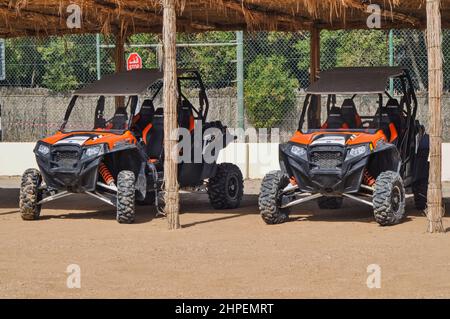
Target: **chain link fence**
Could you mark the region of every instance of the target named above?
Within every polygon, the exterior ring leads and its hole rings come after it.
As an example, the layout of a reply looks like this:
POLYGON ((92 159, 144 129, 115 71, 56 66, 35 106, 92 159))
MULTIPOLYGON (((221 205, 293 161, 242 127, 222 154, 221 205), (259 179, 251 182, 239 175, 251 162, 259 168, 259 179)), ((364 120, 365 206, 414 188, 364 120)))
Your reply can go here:
MULTIPOLYGON (((220 120, 230 127, 235 127, 243 120, 246 128, 280 128, 282 140, 286 140, 296 130, 309 78, 310 36, 308 32, 287 33, 273 32, 261 32, 245 34, 243 45, 244 60, 237 59, 238 44, 236 32, 211 32, 200 34, 178 34, 178 49, 177 54, 178 68, 198 68, 203 76, 211 106, 209 120, 220 120), (246 119, 239 119, 239 87, 243 87, 243 96, 246 119), (239 63, 244 73, 244 83, 237 83, 239 63)), ((65 109, 74 90, 94 81, 104 75, 114 73, 114 43, 113 38, 95 35, 71 35, 62 37, 8 39, 4 41, 4 79, 0 78, 0 96, 2 140, 10 142, 34 141, 52 133, 59 128, 65 109)), ((427 56, 424 31, 399 30, 389 31, 358 30, 354 31, 321 31, 321 70, 342 66, 366 66, 397 65, 406 67, 410 70, 419 100, 419 119, 426 124, 427 120, 427 56)), ((144 68, 159 68, 161 64, 161 48, 159 36, 140 33, 131 37, 126 47, 126 57, 132 52, 140 53, 144 68)), ((445 119, 450 119, 450 64, 450 33, 447 29, 443 34, 445 96, 443 102, 443 112, 445 119)), ((444 120, 444 139, 450 142, 450 121, 444 120)), ((85 116, 79 120, 92 122, 94 114, 90 108, 86 108, 85 116)), ((356 101, 361 109, 372 104, 369 98, 356 101)), ((185 93, 194 95, 195 89, 185 93)), ((376 112, 368 107, 369 112, 376 112)))

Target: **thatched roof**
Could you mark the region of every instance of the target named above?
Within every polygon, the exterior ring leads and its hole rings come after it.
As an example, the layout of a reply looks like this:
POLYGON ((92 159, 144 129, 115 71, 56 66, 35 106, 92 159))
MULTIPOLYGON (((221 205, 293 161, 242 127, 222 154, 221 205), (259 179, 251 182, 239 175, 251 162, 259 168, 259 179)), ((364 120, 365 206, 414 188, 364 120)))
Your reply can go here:
MULTIPOLYGON (((198 32, 214 30, 268 30, 291 31, 310 29, 312 25, 325 29, 358 28, 367 28, 366 21, 369 14, 365 11, 370 3, 380 5, 382 9, 382 28, 426 28, 425 0, 265 0, 177 0, 178 24, 178 32, 198 32)), ((146 32, 160 33, 162 29, 162 10, 160 0, 0 0, 0 37, 9 37, 29 35, 48 35, 72 33, 117 33, 121 31, 127 34, 146 32), (73 3, 78 4, 82 10, 82 29, 68 29, 66 23, 68 15, 67 6, 73 3)), ((444 28, 450 28, 450 0, 442 0, 442 22, 444 28)))

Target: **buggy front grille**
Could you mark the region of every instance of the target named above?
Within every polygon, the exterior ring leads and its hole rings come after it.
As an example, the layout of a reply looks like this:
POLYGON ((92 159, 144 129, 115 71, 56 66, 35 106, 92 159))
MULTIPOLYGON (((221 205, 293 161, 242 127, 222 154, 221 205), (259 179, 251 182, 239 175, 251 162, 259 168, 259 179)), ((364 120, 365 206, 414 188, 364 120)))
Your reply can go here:
POLYGON ((333 152, 317 151, 311 153, 311 163, 317 166, 321 169, 335 169, 342 164, 343 158, 341 157, 343 157, 341 152, 333 152))
POLYGON ((59 166, 66 167, 72 167, 78 162, 79 158, 79 153, 75 151, 56 151, 54 154, 54 159, 53 157, 54 162, 57 162, 59 166))

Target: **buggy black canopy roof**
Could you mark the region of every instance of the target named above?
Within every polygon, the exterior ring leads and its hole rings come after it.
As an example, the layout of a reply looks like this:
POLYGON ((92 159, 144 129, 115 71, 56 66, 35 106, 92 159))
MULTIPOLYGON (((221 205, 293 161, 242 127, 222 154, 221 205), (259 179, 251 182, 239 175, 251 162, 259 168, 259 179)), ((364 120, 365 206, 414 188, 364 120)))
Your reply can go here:
POLYGON ((106 75, 101 79, 75 92, 75 95, 82 96, 127 96, 138 95, 144 92, 155 82, 163 78, 163 72, 156 69, 143 69, 139 70, 136 70, 120 72, 115 74, 106 75))
POLYGON ((388 80, 392 78, 400 76, 405 73, 403 69, 399 67, 342 67, 321 72, 319 80, 315 82, 307 89, 307 93, 312 94, 368 94, 381 93, 385 92, 388 80))

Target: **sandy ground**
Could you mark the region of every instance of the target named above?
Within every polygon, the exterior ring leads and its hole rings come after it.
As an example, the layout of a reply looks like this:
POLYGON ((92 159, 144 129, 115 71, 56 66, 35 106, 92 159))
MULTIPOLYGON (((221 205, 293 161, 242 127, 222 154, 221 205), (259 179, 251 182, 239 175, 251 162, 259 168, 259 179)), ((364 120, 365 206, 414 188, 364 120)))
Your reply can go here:
POLYGON ((450 297, 450 234, 432 235, 426 233, 426 218, 414 209, 412 203, 408 203, 409 217, 403 224, 386 228, 380 227, 373 221, 370 208, 347 201, 343 209, 336 211, 318 211, 314 202, 293 211, 291 221, 283 225, 266 226, 259 217, 256 203, 259 181, 247 181, 245 199, 241 209, 223 212, 210 210, 206 194, 183 194, 181 222, 184 228, 178 231, 168 231, 165 219, 154 217, 154 209, 140 206, 136 225, 120 225, 114 221, 114 211, 109 207, 83 196, 75 196, 50 204, 43 209, 41 221, 24 222, 20 219, 17 206, 18 178, 0 178, 0 297, 69 298, 91 297, 194 298, 264 297, 321 298, 450 297), (78 264, 81 268, 81 289, 68 289, 66 285, 68 264, 78 264), (381 289, 369 289, 366 284, 369 264, 378 264, 381 268, 381 289))

